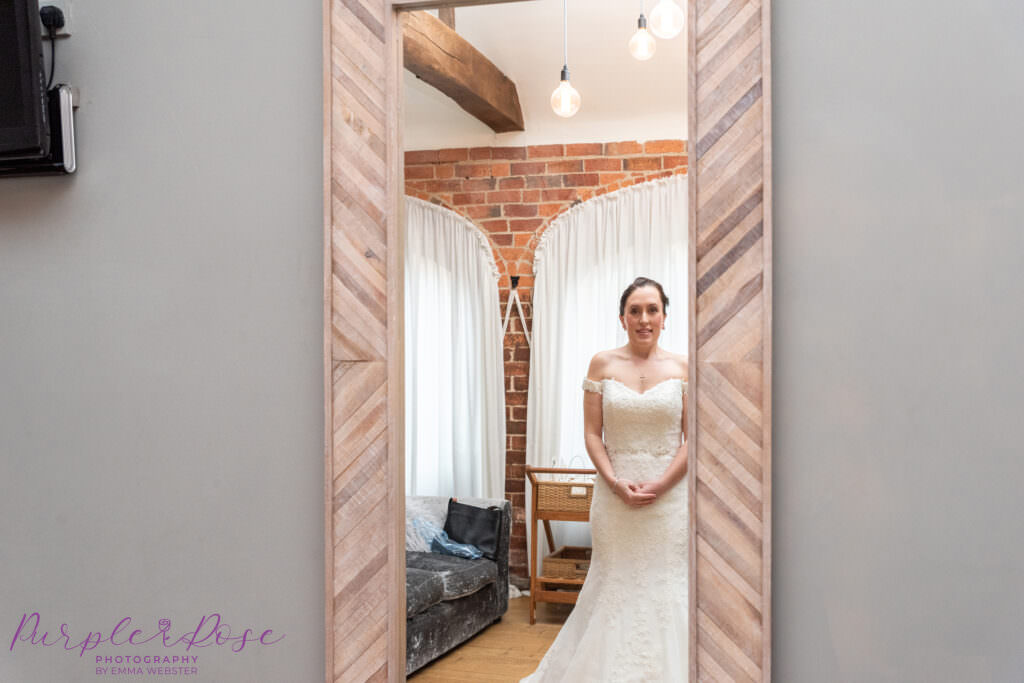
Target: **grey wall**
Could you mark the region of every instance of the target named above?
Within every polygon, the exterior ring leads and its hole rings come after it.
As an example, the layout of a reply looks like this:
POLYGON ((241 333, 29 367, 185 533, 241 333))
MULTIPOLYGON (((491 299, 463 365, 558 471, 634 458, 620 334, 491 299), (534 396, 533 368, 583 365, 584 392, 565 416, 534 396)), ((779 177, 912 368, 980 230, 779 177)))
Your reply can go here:
POLYGON ((1020 618, 1024 611, 1024 510, 1021 489, 1024 473, 1020 431, 1024 407, 1024 364, 1019 351, 1023 335, 1024 188, 1020 166, 1024 153, 1024 6, 1009 0, 971 2, 904 0, 884 3, 797 1, 773 2, 775 199, 774 400, 774 679, 785 683, 835 681, 1024 681, 1024 649, 1020 645, 1020 618))
POLYGON ((234 631, 271 628, 286 639, 269 647, 195 649, 200 681, 321 681, 323 668, 321 58, 321 2, 285 3, 269 0, 186 2, 76 0, 73 5, 74 35, 58 44, 57 80, 80 85, 84 99, 78 112, 79 172, 70 178, 0 179, 0 646, 0 681, 97 681, 93 656, 183 654, 182 648, 103 646, 83 657, 54 647, 9 646, 22 613, 38 611, 51 635, 66 621, 76 643, 90 630, 107 634, 124 615, 151 634, 160 618, 170 618, 172 635, 192 630, 203 615, 218 611, 234 631))

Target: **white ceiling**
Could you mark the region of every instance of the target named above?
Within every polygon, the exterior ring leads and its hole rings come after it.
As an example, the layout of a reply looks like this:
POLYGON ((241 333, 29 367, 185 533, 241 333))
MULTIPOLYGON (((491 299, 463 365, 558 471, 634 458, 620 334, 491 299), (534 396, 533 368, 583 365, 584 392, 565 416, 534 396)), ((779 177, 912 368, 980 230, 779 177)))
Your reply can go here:
MULTIPOLYGON (((452 100, 405 71, 405 149, 432 149, 461 146, 493 146, 674 138, 686 138, 686 32, 671 40, 658 40, 655 57, 643 63, 632 58, 626 45, 636 29, 641 0, 568 0, 568 56, 572 82, 582 96, 581 110, 571 119, 562 119, 551 111, 549 99, 558 82, 563 59, 562 0, 536 0, 456 9, 456 30, 516 83, 525 121, 526 132, 498 134, 459 108, 452 100)), ((654 4, 653 0, 643 2, 647 14, 654 4)))

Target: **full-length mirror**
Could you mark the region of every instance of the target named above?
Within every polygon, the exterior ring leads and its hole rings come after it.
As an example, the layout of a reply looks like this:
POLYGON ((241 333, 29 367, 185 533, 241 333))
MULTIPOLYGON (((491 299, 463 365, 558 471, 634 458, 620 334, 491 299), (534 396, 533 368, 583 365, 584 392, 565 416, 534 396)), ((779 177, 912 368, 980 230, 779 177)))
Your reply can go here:
POLYGON ((444 681, 599 681, 762 680, 769 679, 770 511, 770 208, 767 5, 747 2, 575 0, 325 1, 326 299, 325 370, 327 374, 327 680, 444 681))
POLYGON ((409 13, 403 27, 404 179, 406 634, 407 673, 416 681, 685 680, 688 674, 688 503, 685 422, 688 328, 687 49, 683 9, 675 2, 643 3, 550 0, 409 13))

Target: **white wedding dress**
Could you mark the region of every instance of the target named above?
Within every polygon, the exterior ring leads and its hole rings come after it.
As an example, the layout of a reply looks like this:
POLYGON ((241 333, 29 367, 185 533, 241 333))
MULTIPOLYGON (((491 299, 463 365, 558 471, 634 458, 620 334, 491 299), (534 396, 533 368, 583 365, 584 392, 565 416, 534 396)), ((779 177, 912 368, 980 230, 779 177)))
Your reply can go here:
MULTIPOLYGON (((648 506, 628 507, 599 476, 595 482, 590 514, 593 550, 590 567, 576 605, 535 672, 520 683, 685 683, 688 679, 688 485, 686 477, 648 506)), ((681 419, 686 382, 669 378, 640 394, 615 379, 604 379, 600 383, 584 379, 584 390, 602 393, 604 442, 616 476, 638 482, 658 479, 682 444, 681 419)))

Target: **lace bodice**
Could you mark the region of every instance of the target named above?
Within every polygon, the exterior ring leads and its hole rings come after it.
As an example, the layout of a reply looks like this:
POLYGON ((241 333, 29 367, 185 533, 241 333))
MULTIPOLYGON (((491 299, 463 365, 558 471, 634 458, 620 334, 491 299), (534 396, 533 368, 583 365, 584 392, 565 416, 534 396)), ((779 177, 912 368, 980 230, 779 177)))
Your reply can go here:
POLYGON ((605 447, 610 454, 641 453, 656 455, 675 453, 681 444, 682 432, 681 419, 683 395, 686 390, 686 382, 675 377, 660 382, 643 393, 639 393, 615 379, 604 379, 599 383, 585 378, 582 386, 586 390, 603 394, 602 405, 605 447))

